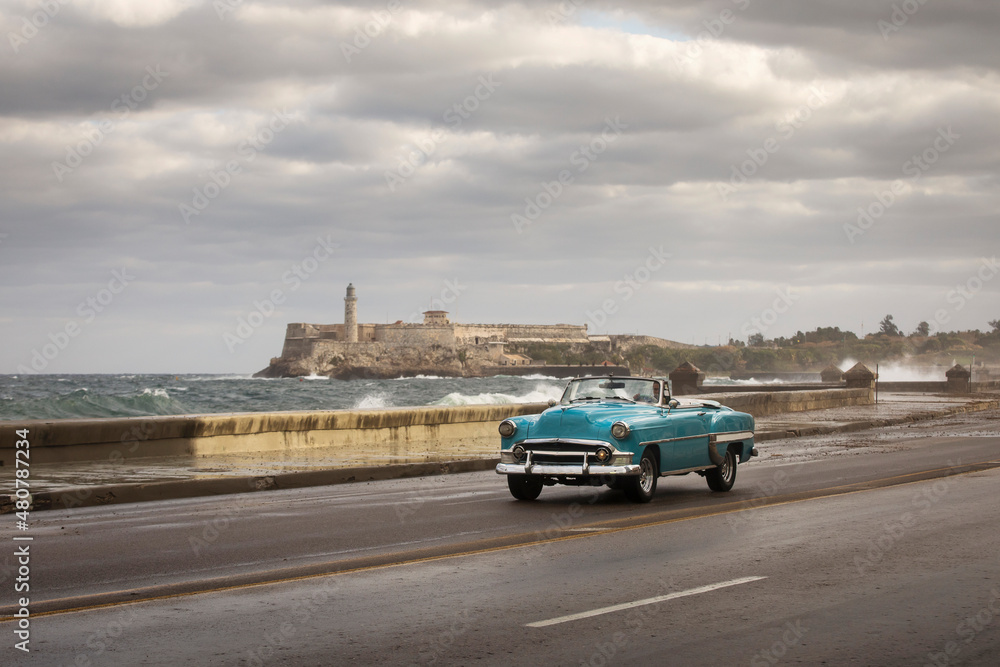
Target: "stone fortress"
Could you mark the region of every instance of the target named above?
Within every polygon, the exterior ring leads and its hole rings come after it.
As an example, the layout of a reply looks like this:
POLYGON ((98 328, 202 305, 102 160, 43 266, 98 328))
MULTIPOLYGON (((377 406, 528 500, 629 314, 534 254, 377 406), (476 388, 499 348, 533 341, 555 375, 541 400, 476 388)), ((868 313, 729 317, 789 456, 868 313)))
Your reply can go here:
POLYGON ((320 375, 343 379, 358 378, 387 378, 419 375, 458 376, 521 375, 535 373, 565 377, 592 373, 628 374, 628 368, 613 365, 558 367, 536 362, 524 355, 506 352, 507 345, 530 343, 557 343, 571 345, 604 345, 610 352, 617 339, 634 337, 588 335, 586 325, 457 324, 450 321, 446 311, 425 311, 423 323, 359 324, 357 320, 357 296, 355 287, 351 283, 346 290, 343 324, 288 323, 281 357, 272 358, 268 367, 257 373, 256 377, 290 377, 320 375))

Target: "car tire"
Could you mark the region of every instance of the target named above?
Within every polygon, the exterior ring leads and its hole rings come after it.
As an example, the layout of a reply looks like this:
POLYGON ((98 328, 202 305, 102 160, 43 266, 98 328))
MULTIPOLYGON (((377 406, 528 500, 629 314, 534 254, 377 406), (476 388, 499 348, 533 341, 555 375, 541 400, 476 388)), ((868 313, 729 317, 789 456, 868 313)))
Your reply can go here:
POLYGON ((519 500, 531 501, 537 499, 541 492, 543 485, 541 479, 527 475, 522 475, 512 474, 507 476, 508 486, 513 497, 519 500))
POLYGON ((651 450, 647 448, 640 461, 640 475, 624 479, 622 488, 630 501, 637 503, 646 503, 650 502, 655 492, 659 473, 656 457, 651 450))
POLYGON ((733 487, 736 477, 737 465, 738 461, 734 452, 730 449, 726 453, 723 463, 719 466, 712 469, 706 470, 705 476, 709 487, 712 491, 719 492, 728 492, 733 487))

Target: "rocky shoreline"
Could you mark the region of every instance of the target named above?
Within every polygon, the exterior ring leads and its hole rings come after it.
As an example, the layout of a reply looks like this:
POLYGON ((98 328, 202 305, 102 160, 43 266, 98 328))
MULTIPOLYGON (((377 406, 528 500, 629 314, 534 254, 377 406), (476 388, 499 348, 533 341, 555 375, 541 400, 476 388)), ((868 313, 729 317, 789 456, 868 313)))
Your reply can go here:
POLYGON ((324 376, 340 380, 371 379, 391 379, 403 377, 429 376, 444 377, 490 377, 500 375, 511 375, 515 376, 538 375, 560 378, 566 378, 589 375, 601 375, 612 374, 620 376, 631 374, 628 366, 612 365, 535 365, 513 366, 479 366, 474 369, 457 368, 453 365, 419 366, 386 365, 364 366, 342 364, 325 368, 317 368, 295 361, 288 361, 277 358, 272 360, 272 364, 252 376, 259 378, 286 378, 324 376))

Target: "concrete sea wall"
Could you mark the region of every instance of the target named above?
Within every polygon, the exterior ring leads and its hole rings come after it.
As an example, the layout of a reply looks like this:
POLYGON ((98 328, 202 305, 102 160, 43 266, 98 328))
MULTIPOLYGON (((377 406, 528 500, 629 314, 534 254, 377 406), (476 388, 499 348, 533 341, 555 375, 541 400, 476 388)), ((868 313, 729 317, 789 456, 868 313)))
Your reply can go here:
MULTIPOLYGON (((147 457, 215 455, 232 453, 269 452, 295 453, 321 449, 328 454, 388 456, 430 460, 445 457, 460 459, 495 456, 499 442, 496 426, 503 418, 540 412, 548 406, 537 404, 404 408, 376 410, 255 413, 241 413, 106 419, 0 422, 0 465, 14 467, 16 430, 28 428, 32 463, 55 463, 79 461, 121 461, 147 457)), ((833 407, 872 404, 874 393, 866 389, 828 389, 812 391, 701 395, 758 417, 781 413, 833 407)))
POLYGON ((739 411, 746 412, 756 417, 761 417, 785 413, 841 407, 869 405, 874 404, 874 390, 865 388, 857 389, 848 389, 844 388, 795 391, 742 392, 734 393, 700 394, 696 398, 716 400, 725 405, 739 411))
POLYGON ((468 458, 494 453, 500 440, 495 428, 502 419, 516 415, 537 413, 546 408, 546 404, 509 404, 505 405, 403 408, 376 410, 246 413, 128 418, 0 422, 0 458, 3 466, 13 466, 15 430, 28 428, 32 463, 111 460, 188 455, 195 456, 253 452, 291 452, 322 448, 334 457, 339 449, 346 454, 361 451, 394 456, 453 455, 457 458, 468 458))

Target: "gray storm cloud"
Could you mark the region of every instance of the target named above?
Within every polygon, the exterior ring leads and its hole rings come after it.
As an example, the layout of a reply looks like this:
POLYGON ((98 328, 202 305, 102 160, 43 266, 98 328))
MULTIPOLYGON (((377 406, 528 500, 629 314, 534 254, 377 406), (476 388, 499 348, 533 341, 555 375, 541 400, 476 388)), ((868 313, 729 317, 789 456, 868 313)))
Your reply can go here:
POLYGON ((889 312, 906 332, 946 308, 951 328, 982 328, 998 314, 997 284, 988 280, 960 306, 947 298, 997 253, 998 80, 1000 8, 982 2, 766 3, 762 1, 521 3, 163 1, 134 4, 100 0, 35 2, 0 2, 0 180, 1 372, 13 372, 69 326, 77 332, 47 365, 48 372, 252 372, 280 351, 285 322, 339 322, 345 284, 357 285, 361 321, 401 320, 434 300, 451 280, 465 287, 451 305, 452 319, 467 322, 582 323, 661 246, 669 256, 596 331, 639 332, 701 345, 734 335, 782 294, 797 295, 766 336, 825 326, 868 332, 889 312), (227 350, 223 335, 277 288, 287 297, 243 345, 227 350), (322 237, 337 247, 314 271, 297 276, 322 237), (135 279, 107 287, 122 269, 135 279), (622 130, 606 135, 614 118, 622 130))

